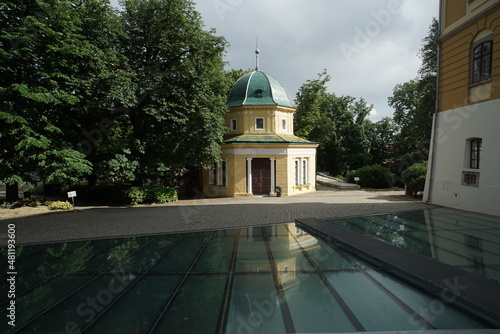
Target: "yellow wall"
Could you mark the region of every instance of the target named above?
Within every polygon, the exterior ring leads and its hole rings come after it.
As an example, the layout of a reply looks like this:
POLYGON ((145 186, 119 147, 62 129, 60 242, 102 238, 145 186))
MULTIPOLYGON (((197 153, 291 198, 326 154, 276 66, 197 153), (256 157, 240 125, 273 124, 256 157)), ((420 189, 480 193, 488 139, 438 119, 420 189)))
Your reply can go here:
POLYGON ((441 31, 443 35, 473 21, 496 6, 500 1, 500 0, 475 0, 469 4, 467 0, 441 0, 441 31))
MULTIPOLYGON (((461 27, 457 25, 441 37, 440 62, 440 75, 439 90, 440 94, 439 109, 441 111, 457 108, 477 103, 500 98, 500 90, 497 83, 500 81, 500 29, 499 25, 500 19, 500 10, 496 9, 495 11, 488 11, 488 15, 482 17, 474 24, 465 24, 461 27), (470 85, 471 59, 471 51, 472 43, 483 33, 485 29, 490 29, 493 34, 493 41, 492 78, 490 83, 484 83, 480 85, 470 85)), ((495 4, 500 2, 495 0, 495 4)))
MULTIPOLYGON (((221 154, 221 160, 226 160, 227 176, 226 180, 227 187, 218 186, 209 184, 210 176, 208 171, 204 171, 203 178, 204 181, 203 190, 204 195, 208 197, 239 196, 248 196, 247 189, 247 158, 275 158, 275 186, 282 186, 282 195, 286 196, 315 191, 315 183, 316 165, 315 154, 296 154, 292 155, 280 154, 250 154, 246 155, 228 154, 221 154), (295 177, 294 158, 308 158, 308 185, 295 186, 295 177)), ((316 148, 317 144, 308 144, 304 145, 292 144, 237 144, 235 145, 227 144, 222 146, 222 149, 230 150, 233 149, 242 149, 259 150, 266 149, 280 151, 288 149, 299 149, 316 148)))
POLYGON ((242 106, 233 108, 225 115, 226 125, 229 129, 232 118, 237 120, 237 131, 229 131, 229 134, 258 133, 282 133, 293 134, 293 114, 295 110, 294 108, 290 108, 278 106, 242 106), (265 123, 264 130, 255 130, 255 119, 259 117, 265 118, 265 123), (282 120, 283 118, 287 119, 287 130, 282 130, 282 120))
POLYGON ((467 4, 466 0, 453 0, 452 2, 448 1, 445 1, 446 4, 442 14, 444 17, 444 27, 448 27, 466 15, 467 11, 467 4))
POLYGON ((289 155, 287 159, 288 165, 287 170, 288 174, 287 195, 295 195, 312 191, 316 190, 315 186, 316 176, 316 156, 309 154, 302 154, 297 155, 289 155), (299 160, 299 166, 301 157, 307 159, 308 169, 307 184, 303 184, 301 179, 298 186, 295 185, 295 160, 299 160))

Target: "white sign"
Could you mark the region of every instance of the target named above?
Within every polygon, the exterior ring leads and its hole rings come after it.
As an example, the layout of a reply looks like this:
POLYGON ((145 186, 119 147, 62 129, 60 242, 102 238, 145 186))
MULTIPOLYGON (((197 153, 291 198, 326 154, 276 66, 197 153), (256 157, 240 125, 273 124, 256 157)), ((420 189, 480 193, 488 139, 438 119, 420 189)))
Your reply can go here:
POLYGON ((360 180, 360 178, 358 177, 354 177, 354 181, 356 181, 356 182, 360 180))
POLYGON ((67 192, 68 198, 76 197, 77 196, 76 191, 69 191, 71 192, 67 192))

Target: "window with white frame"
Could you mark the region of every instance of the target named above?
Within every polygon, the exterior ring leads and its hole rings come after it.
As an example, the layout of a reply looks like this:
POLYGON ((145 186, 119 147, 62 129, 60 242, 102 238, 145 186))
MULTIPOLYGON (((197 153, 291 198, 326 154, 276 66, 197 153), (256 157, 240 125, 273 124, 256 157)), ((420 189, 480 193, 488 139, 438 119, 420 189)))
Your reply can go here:
POLYGON ((258 130, 264 130, 264 118, 259 117, 255 119, 255 129, 258 130))
POLYGON ((210 172, 210 176, 209 183, 212 185, 227 186, 227 164, 226 160, 221 160, 218 166, 214 167, 210 172))
POLYGON ((300 179, 299 174, 300 176, 299 165, 299 160, 294 160, 295 174, 295 186, 299 186, 299 181, 300 179))
POLYGON ((230 124, 230 130, 232 131, 236 131, 237 129, 237 119, 231 119, 230 124))
POLYGON ((298 159, 294 159, 295 182, 295 186, 298 186, 307 185, 309 180, 308 179, 308 159, 306 158, 296 158, 298 159))
POLYGON ((283 118, 282 121, 282 130, 287 130, 287 122, 286 118, 283 118))

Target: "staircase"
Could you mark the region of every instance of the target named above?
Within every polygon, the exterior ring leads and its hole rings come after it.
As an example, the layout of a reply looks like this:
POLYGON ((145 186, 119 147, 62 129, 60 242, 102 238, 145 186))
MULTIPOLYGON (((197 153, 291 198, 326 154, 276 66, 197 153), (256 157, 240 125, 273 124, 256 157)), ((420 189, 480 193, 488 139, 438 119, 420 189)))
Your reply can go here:
POLYGON ((348 183, 341 180, 336 179, 323 173, 317 173, 316 182, 319 184, 339 189, 344 190, 356 190, 360 189, 360 186, 356 184, 348 183))

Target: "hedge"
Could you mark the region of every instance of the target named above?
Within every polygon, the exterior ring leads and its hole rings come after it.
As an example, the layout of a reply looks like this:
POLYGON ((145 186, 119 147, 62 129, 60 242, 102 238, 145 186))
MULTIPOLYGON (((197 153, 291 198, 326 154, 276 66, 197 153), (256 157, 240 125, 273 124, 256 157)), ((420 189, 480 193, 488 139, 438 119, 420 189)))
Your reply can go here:
POLYGON ((388 188, 393 186, 394 182, 394 177, 389 169, 380 165, 372 165, 370 166, 366 166, 359 169, 348 172, 346 176, 348 182, 354 183, 354 177, 359 177, 359 181, 357 183, 363 187, 372 188, 388 188))
POLYGON ((426 178, 427 170, 427 161, 423 162, 414 164, 406 169, 402 174, 402 180, 405 184, 406 188, 408 194, 415 196, 417 196, 419 192, 424 190, 426 178))
POLYGON ((156 186, 147 186, 135 187, 128 185, 112 185, 103 184, 93 187, 80 185, 69 188, 68 191, 76 191, 79 199, 90 202, 93 204, 100 204, 105 203, 121 205, 128 205, 149 204, 154 203, 159 204, 178 200, 178 195, 176 190, 170 187, 156 186))

